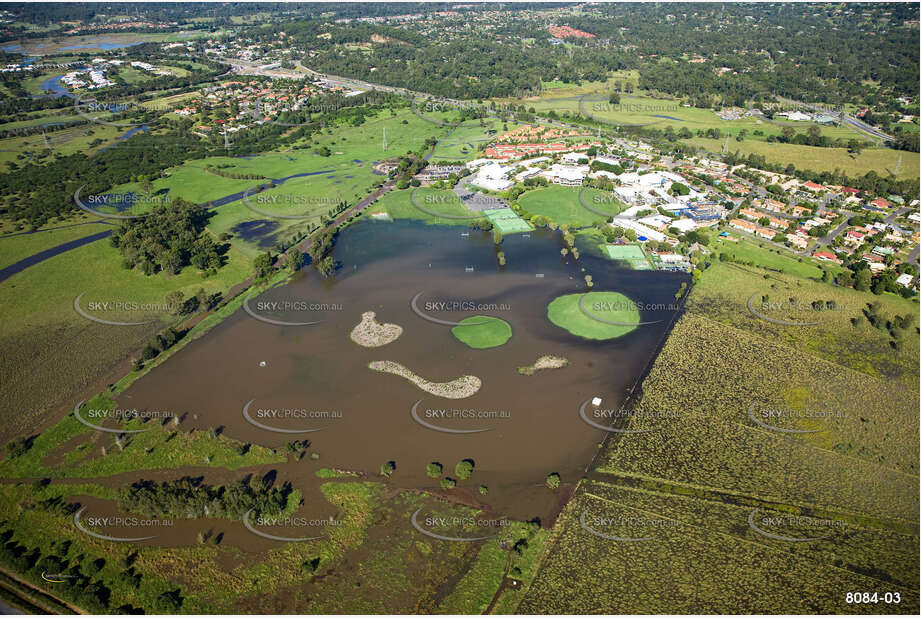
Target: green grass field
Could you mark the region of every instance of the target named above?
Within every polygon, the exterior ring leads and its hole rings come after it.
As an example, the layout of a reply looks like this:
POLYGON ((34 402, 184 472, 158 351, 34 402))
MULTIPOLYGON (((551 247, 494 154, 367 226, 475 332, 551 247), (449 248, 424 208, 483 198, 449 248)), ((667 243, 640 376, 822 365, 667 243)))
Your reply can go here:
POLYGON ((366 213, 385 212, 394 220, 405 219, 424 221, 429 224, 467 226, 476 220, 485 220, 485 216, 481 217, 467 209, 457 198, 452 190, 439 190, 422 187, 415 190, 416 203, 431 212, 425 212, 414 205, 412 199, 413 189, 393 190, 383 196, 366 210, 366 213), (460 218, 441 217, 429 213, 438 213, 460 218))
MULTIPOLYGON (((823 148, 790 144, 771 143, 747 139, 741 142, 730 140, 728 150, 745 155, 751 153, 764 156, 769 163, 784 165, 791 163, 798 169, 820 172, 831 172, 838 170, 850 176, 861 176, 872 170, 884 177, 895 172, 900 157, 902 162, 897 178, 919 178, 919 153, 882 148, 867 148, 858 155, 852 155, 842 148, 823 148)), ((694 145, 712 152, 720 152, 725 141, 703 138, 694 138, 687 141, 694 145)))
POLYGON ((490 316, 477 315, 466 318, 451 329, 452 334, 460 341, 469 347, 476 349, 483 349, 497 347, 506 343, 512 336, 512 330, 510 325, 502 319, 490 316))
MULTIPOLYGON (((549 89, 545 95, 525 100, 524 104, 540 113, 554 112, 561 116, 577 114, 610 124, 640 125, 664 129, 669 126, 678 131, 685 128, 694 133, 698 130, 717 128, 725 135, 735 136, 742 130, 746 131, 749 139, 763 140, 770 135, 780 135, 784 125, 749 117, 736 120, 724 120, 718 117, 713 110, 683 106, 678 100, 653 98, 642 92, 620 95, 620 103, 612 104, 608 102, 608 86, 596 83, 575 87, 549 89), (754 131, 761 131, 764 135, 754 136, 754 131)), ((845 126, 830 126, 818 125, 822 135, 835 139, 866 139, 863 135, 845 126)), ((796 130, 803 134, 813 122, 793 123, 796 130)))
MULTIPOLYGON (((5 317, 0 327, 0 350, 7 361, 2 367, 2 379, 5 385, 7 410, 19 412, 4 415, 5 433, 12 433, 32 423, 55 402, 70 395, 144 345, 154 333, 172 319, 162 313, 134 312, 111 312, 103 318, 118 321, 140 321, 159 318, 154 323, 142 326, 118 327, 93 323, 76 314, 73 306, 76 297, 82 293, 81 306, 85 309, 91 301, 131 301, 140 303, 163 304, 169 291, 180 290, 189 298, 201 287, 210 293, 226 290, 249 275, 252 269, 251 259, 231 248, 227 263, 215 277, 204 278, 192 268, 186 268, 178 275, 170 277, 162 273, 149 277, 136 270, 124 270, 120 253, 103 239, 54 257, 32 266, 0 283, 0 309, 5 317)), ((39 234, 27 242, 48 242, 39 234)), ((16 256, 23 257, 21 245, 16 256)))
MULTIPOLYGON (((3 268, 37 253, 64 243, 95 234, 113 228, 99 221, 94 224, 65 227, 74 223, 81 223, 81 217, 77 216, 65 222, 57 222, 40 228, 36 233, 6 237, 0 236, 0 268, 3 268)), ((87 214, 84 221, 91 222, 95 219, 87 214)))
POLYGON ((747 261, 789 274, 817 279, 821 278, 823 268, 833 274, 841 271, 841 266, 830 262, 822 263, 810 257, 801 258, 792 254, 789 250, 777 248, 771 245, 743 237, 739 238, 738 242, 723 240, 716 236, 709 248, 718 253, 725 253, 740 261, 747 261))
POLYGON ((556 298, 547 307, 547 318, 557 326, 577 336, 597 340, 606 340, 620 337, 633 331, 640 320, 640 315, 634 303, 628 297, 616 292, 592 292, 585 294, 568 294, 556 298), (583 306, 592 316, 597 316, 597 320, 585 315, 580 307, 580 301, 584 298, 583 306), (623 324, 610 324, 606 322, 619 322, 623 324))
POLYGON ((573 228, 586 227, 606 219, 590 209, 585 205, 596 211, 616 215, 627 207, 612 198, 611 194, 591 188, 573 187, 552 185, 547 187, 530 191, 522 195, 518 201, 522 209, 531 215, 543 215, 561 225, 568 225, 573 228))

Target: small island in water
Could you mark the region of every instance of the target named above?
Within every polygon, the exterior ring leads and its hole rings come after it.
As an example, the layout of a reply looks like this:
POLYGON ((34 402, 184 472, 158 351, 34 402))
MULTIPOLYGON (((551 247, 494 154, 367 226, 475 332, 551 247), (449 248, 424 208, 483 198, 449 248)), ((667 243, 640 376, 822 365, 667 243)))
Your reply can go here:
POLYGON ((364 347, 381 347, 394 341, 402 335, 403 328, 397 324, 385 323, 380 323, 375 320, 376 314, 372 311, 363 312, 361 322, 352 329, 350 336, 352 341, 364 347))
POLYGON ((427 393, 437 396, 452 399, 459 399, 472 396, 480 389, 482 382, 478 377, 470 375, 460 377, 448 382, 438 383, 429 381, 417 375, 401 364, 393 361, 372 361, 368 366, 371 370, 397 375, 405 378, 427 393))
POLYGON ((540 370, 562 368, 568 366, 569 362, 566 358, 549 355, 543 355, 536 360, 532 365, 517 367, 518 374, 529 376, 533 375, 540 370))

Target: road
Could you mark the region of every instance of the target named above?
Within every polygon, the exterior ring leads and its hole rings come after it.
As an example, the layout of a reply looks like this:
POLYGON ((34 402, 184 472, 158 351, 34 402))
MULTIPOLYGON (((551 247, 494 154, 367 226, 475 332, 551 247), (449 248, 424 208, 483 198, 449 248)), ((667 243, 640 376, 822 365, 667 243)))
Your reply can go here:
POLYGON ((811 104, 784 98, 777 96, 778 100, 791 105, 802 106, 817 111, 823 112, 837 117, 844 123, 857 130, 875 137, 884 141, 895 141, 896 138, 866 123, 855 117, 845 113, 832 110, 816 104, 811 104))

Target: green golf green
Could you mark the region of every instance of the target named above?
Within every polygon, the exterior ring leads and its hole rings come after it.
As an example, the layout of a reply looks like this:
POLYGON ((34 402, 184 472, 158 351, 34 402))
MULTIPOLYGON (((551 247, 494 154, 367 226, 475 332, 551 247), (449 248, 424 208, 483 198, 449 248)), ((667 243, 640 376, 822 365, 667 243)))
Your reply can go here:
POLYGON ((463 320, 450 331, 461 342, 474 349, 482 349, 496 347, 504 344, 512 337, 512 331, 510 325, 502 319, 490 316, 471 316, 463 320))
POLYGON ((622 294, 615 292, 592 292, 585 294, 569 294, 557 297, 547 306, 547 315, 551 322, 577 336, 597 340, 606 340, 620 337, 634 330, 640 319, 639 311, 632 300, 622 294), (583 308, 591 315, 599 319, 594 319, 585 314, 578 304, 584 296, 583 308), (620 324, 610 324, 615 322, 620 324))

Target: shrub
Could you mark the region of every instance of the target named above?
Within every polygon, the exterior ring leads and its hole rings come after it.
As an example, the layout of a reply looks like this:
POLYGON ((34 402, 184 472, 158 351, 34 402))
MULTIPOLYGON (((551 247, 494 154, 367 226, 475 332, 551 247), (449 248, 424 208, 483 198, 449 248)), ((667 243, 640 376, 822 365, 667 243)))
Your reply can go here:
POLYGON ((456 466, 455 469, 456 476, 461 480, 466 480, 470 478, 474 469, 474 462, 470 459, 461 460, 456 466))

